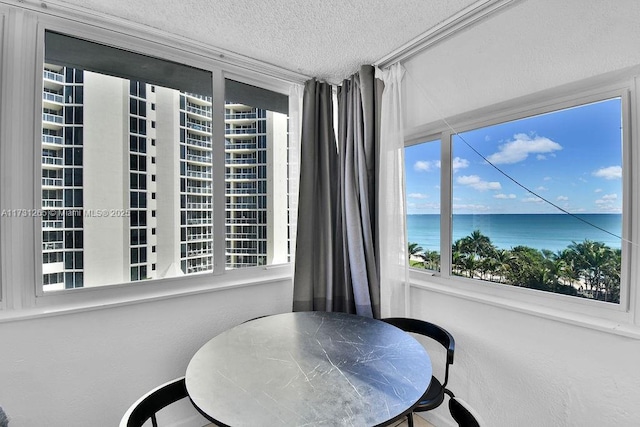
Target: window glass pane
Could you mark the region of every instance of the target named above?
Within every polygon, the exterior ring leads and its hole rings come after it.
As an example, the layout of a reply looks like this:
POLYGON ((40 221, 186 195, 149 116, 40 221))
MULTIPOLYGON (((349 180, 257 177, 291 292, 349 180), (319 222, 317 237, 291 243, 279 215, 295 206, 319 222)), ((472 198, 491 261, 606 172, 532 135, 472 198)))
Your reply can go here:
POLYGON ((412 267, 440 271, 440 155, 440 140, 417 144, 405 148, 405 171, 407 214, 406 220, 409 256, 409 262, 412 267))
POLYGON ((47 212, 42 221, 43 241, 43 288, 45 292, 72 288, 96 286, 209 272, 213 270, 212 102, 211 73, 153 58, 47 32, 45 40, 45 50, 42 134, 42 206, 47 212), (190 246, 191 252, 180 254, 182 244, 190 246), (183 228, 180 224, 181 213, 189 219, 183 228), (181 209, 178 202, 184 197, 190 201, 181 209), (184 175, 178 173, 183 162, 186 166, 184 175), (146 173, 152 174, 155 180, 147 180, 146 173), (155 127, 147 126, 147 121, 155 122, 155 127), (118 63, 127 69, 117 70, 118 63), (181 108, 180 98, 187 100, 181 108), (198 76, 189 78, 192 71, 198 76), (185 123, 179 125, 182 115, 185 123))
POLYGON ((620 99, 616 98, 488 127, 463 133, 453 138, 453 156, 461 167, 454 167, 453 181, 452 258, 452 274, 482 280, 616 303, 620 301, 621 244, 622 226, 622 108, 620 99))
MULTIPOLYGON (((42 198, 47 214, 43 216, 42 231, 59 230, 43 239, 43 280, 45 291, 102 285, 207 272, 213 269, 213 164, 220 161, 212 157, 212 75, 208 72, 46 31, 45 50, 42 137, 42 198), (67 262, 63 262, 65 252, 70 254, 67 262), (95 58, 111 58, 105 62, 95 58)), ((284 95, 227 79, 226 152, 226 243, 227 269, 289 262, 288 199, 288 98, 284 95)))
MULTIPOLYGON (((227 101, 225 107, 226 225, 226 267, 231 269, 289 262, 288 222, 288 117, 282 105, 283 95, 230 80, 226 80, 227 101)), ((197 113, 197 105, 190 105, 187 98, 187 111, 194 107, 197 113)), ((192 173, 199 173, 199 169, 188 166, 192 173)))

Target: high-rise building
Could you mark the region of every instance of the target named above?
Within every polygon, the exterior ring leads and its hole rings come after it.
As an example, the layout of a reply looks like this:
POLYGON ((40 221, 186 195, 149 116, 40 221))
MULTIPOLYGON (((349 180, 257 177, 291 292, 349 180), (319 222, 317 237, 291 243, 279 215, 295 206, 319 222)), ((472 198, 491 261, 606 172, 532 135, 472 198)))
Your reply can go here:
MULTIPOLYGON (((205 272, 213 270, 213 180, 212 101, 211 97, 83 70, 46 64, 43 77, 42 168, 42 201, 43 281, 45 290, 95 286, 205 272)), ((227 101, 225 121, 226 268, 240 268, 288 261, 288 205, 286 189, 287 115, 227 101)))
POLYGON ((274 144, 273 141, 286 141, 287 117, 282 114, 228 101, 225 106, 225 131, 226 235, 226 263, 229 268, 264 265, 287 262, 288 250, 287 246, 288 218, 286 192, 280 191, 275 187, 285 188, 287 179, 286 161, 280 161, 287 158, 287 144, 274 144), (270 240, 268 236, 281 236, 270 240))

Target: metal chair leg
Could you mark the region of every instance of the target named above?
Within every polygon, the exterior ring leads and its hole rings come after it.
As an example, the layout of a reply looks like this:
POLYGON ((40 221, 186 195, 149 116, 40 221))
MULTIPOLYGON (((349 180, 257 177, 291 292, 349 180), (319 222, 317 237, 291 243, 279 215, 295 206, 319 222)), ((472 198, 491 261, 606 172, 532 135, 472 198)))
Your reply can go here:
POLYGON ((414 427, 413 414, 414 413, 410 413, 407 415, 408 419, 408 427, 414 427))

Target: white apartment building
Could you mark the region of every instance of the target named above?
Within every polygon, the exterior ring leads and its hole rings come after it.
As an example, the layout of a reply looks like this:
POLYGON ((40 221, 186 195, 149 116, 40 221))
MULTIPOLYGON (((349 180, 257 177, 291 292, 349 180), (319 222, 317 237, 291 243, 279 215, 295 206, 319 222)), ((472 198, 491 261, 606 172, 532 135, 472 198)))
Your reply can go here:
MULTIPOLYGON (((210 97, 93 72, 46 64, 43 76, 42 168, 42 202, 43 282, 45 291, 112 284, 213 271, 213 176, 212 101, 210 97)), ((288 196, 286 191, 276 191, 287 179, 286 161, 278 160, 287 158, 287 115, 233 102, 225 104, 225 182, 226 268, 239 268, 287 262, 289 253, 288 230, 288 196)))

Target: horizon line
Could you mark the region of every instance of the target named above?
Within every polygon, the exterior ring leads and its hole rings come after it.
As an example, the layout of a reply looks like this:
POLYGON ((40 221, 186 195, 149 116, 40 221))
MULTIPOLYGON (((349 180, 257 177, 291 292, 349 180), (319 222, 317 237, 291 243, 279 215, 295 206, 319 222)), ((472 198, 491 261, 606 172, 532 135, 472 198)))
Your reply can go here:
MULTIPOLYGON (((616 212, 591 212, 569 213, 532 213, 534 212, 526 213, 510 213, 499 212, 495 213, 456 213, 451 215, 477 215, 475 216, 484 215, 566 215, 570 216, 589 215, 622 215, 622 213, 616 212)), ((405 215, 442 215, 439 213, 408 213, 405 215)))

